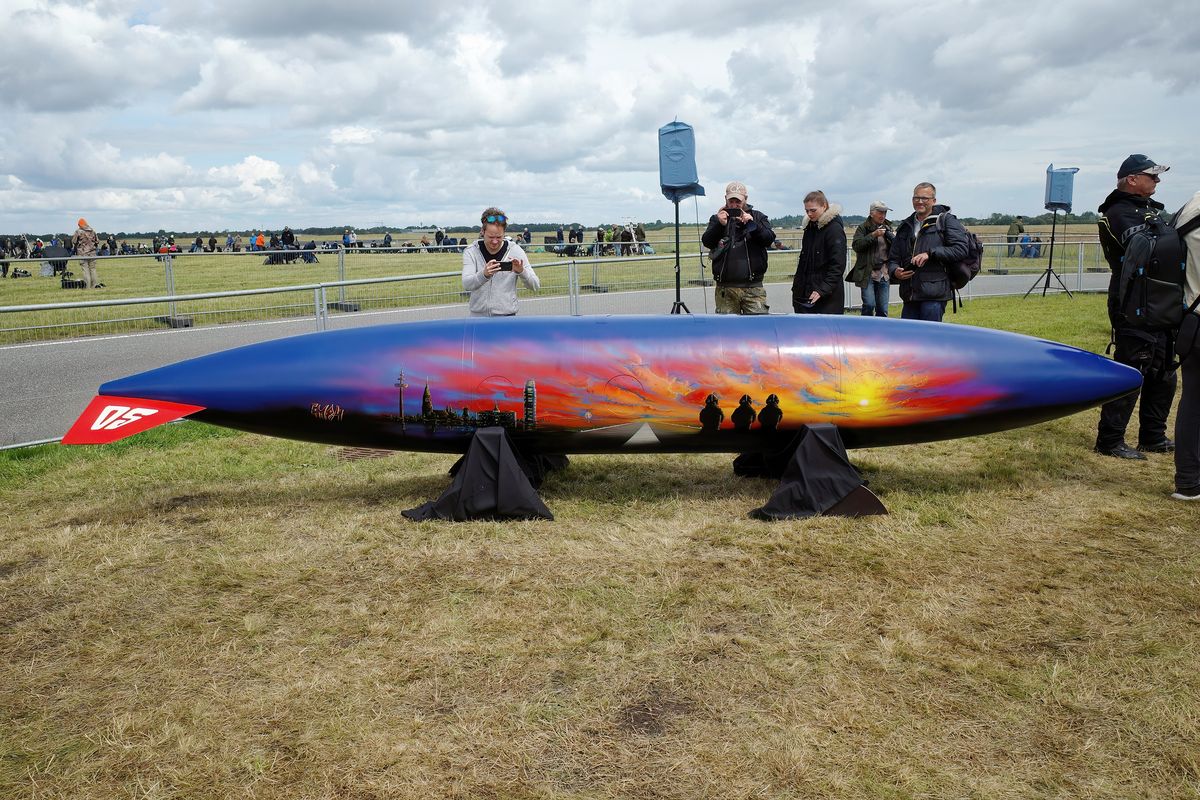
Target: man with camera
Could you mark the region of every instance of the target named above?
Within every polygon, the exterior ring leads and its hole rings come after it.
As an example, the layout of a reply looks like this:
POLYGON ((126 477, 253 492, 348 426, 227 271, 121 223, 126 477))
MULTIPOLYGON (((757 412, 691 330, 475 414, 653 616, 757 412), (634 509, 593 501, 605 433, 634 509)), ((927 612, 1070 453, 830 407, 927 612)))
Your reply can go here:
POLYGON ((470 293, 469 308, 471 316, 514 316, 517 312, 517 277, 532 291, 539 289, 540 283, 523 250, 505 236, 508 218, 500 209, 492 207, 485 210, 481 216, 481 237, 474 245, 463 250, 462 282, 464 290, 470 293))
POLYGON ((749 205, 747 189, 743 183, 734 180, 726 186, 724 207, 711 217, 702 238, 703 245, 710 249, 713 274, 716 284, 716 313, 721 314, 761 315, 769 312, 762 280, 768 266, 768 249, 775 240, 776 236, 767 217, 749 205))
POLYGON ((1139 396, 1137 392, 1102 405, 1095 448, 1101 454, 1125 459, 1144 460, 1144 452, 1167 453, 1174 450, 1174 442, 1166 437, 1166 426, 1177 383, 1175 372, 1169 369, 1171 348, 1168 333, 1137 330, 1126 322, 1120 309, 1121 279, 1127 240, 1134 230, 1156 220, 1165 207, 1152 198, 1161 176, 1169 167, 1158 165, 1143 154, 1130 154, 1119 167, 1117 186, 1100 205, 1099 236, 1102 251, 1112 271, 1108 292, 1108 313, 1113 330, 1114 360, 1139 369, 1144 376, 1140 393, 1138 449, 1131 448, 1123 439, 1139 396))

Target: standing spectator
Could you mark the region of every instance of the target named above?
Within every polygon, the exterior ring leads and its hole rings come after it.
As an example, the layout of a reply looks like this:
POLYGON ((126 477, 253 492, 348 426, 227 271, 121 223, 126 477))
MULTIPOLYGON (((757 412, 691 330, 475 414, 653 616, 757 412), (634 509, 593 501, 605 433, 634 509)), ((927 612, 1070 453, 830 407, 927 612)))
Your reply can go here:
POLYGON ((77 221, 78 228, 71 239, 71 245, 76 255, 83 257, 79 262, 86 288, 103 288, 103 284, 99 283, 97 279, 96 264, 94 259, 87 256, 95 256, 98 249, 98 236, 83 217, 77 221))
POLYGON ((359 247, 358 239, 355 231, 352 228, 349 233, 349 248, 355 248, 359 247))
POLYGON ((189 253, 203 252, 204 248, 202 237, 197 236, 193 243, 189 248, 189 253))
POLYGON ((225 250, 228 252, 233 252, 235 242, 233 233, 227 233, 225 244, 225 250))
POLYGON ((725 205, 711 217, 701 241, 711 252, 712 268, 715 281, 715 307, 718 314, 762 315, 769 312, 762 280, 768 266, 767 248, 775 241, 775 235, 766 216, 748 204, 748 190, 740 181, 732 181, 725 187, 725 205))
POLYGON ((342 239, 343 245, 344 248, 348 249, 352 246, 351 243, 351 232, 349 228, 345 228, 342 239))
POLYGON ((531 290, 536 291, 540 284, 537 276, 520 246, 505 237, 508 219, 501 209, 492 207, 485 210, 481 216, 481 237, 475 246, 467 247, 463 252, 462 282, 464 290, 470 292, 469 311, 472 316, 511 316, 517 314, 517 277, 531 290))
MULTIPOLYGON (((1194 348, 1200 348, 1200 342, 1196 342, 1192 352, 1182 360, 1179 371, 1182 387, 1176 414, 1175 433, 1176 442, 1175 461, 1175 492, 1170 496, 1177 500, 1200 500, 1200 353, 1194 348)), ((1186 248, 1186 273, 1185 300, 1189 306, 1200 297, 1200 228, 1188 234, 1183 242, 1186 248)), ((1181 225, 1200 214, 1200 191, 1181 209, 1177 223, 1181 225)))
POLYGON ((241 252, 242 250, 243 242, 240 233, 238 233, 233 235, 232 242, 232 252, 241 252))
POLYGON ((562 224, 559 224, 557 230, 557 240, 561 245, 564 241, 564 229, 562 224))
POLYGON ((899 292, 903 302, 902 318, 941 322, 946 304, 953 297, 953 288, 947 272, 947 265, 963 260, 968 254, 967 232, 959 220, 950 213, 950 206, 936 204, 936 189, 932 183, 922 182, 915 187, 912 199, 914 213, 901 223, 889 254, 888 265, 890 279, 899 283, 899 292))
POLYGON ((1160 180, 1160 175, 1169 169, 1154 162, 1143 154, 1132 154, 1123 161, 1117 173, 1118 185, 1100 205, 1099 236, 1101 248, 1112 272, 1108 289, 1107 309, 1113 332, 1114 360, 1140 370, 1144 376, 1140 393, 1138 449, 1130 448, 1123 439, 1139 395, 1138 391, 1102 405, 1095 448, 1100 454, 1127 459, 1142 460, 1146 458, 1142 451, 1165 453, 1174 450, 1174 443, 1166 437, 1166 426, 1176 387, 1176 375, 1169 367, 1172 352, 1170 338, 1167 332, 1152 333, 1134 329, 1126 324, 1120 312, 1121 277, 1126 240, 1130 231, 1158 215, 1165 207, 1151 198, 1160 180))
POLYGON ((802 232, 802 243, 792 287, 792 302, 795 313, 844 314, 843 277, 845 273, 847 253, 845 227, 840 215, 841 207, 836 204, 830 205, 821 190, 808 192, 804 199, 806 219, 802 232))
POLYGON ((865 316, 887 317, 890 287, 886 265, 888 254, 895 237, 891 225, 885 216, 890 209, 883 201, 873 201, 870 206, 868 218, 856 228, 852 242, 852 247, 856 254, 856 262, 847 279, 860 288, 862 299, 861 314, 865 316))
POLYGON ((435 227, 435 242, 437 247, 440 248, 442 245, 445 238, 445 233, 443 229, 439 227, 435 227))
POLYGON ((524 227, 522 234, 522 239, 525 244, 530 244, 532 239, 530 230, 528 227, 524 227))
POLYGON ((285 249, 298 249, 296 245, 294 232, 286 225, 282 232, 281 243, 285 249))
POLYGON ((1024 233, 1023 217, 1017 215, 1014 220, 1010 225, 1007 231, 1007 241, 1008 247, 1007 254, 1009 258, 1013 257, 1019 236, 1024 233))
POLYGON ((392 248, 393 238, 390 231, 386 231, 384 237, 383 244, 384 248, 392 248))

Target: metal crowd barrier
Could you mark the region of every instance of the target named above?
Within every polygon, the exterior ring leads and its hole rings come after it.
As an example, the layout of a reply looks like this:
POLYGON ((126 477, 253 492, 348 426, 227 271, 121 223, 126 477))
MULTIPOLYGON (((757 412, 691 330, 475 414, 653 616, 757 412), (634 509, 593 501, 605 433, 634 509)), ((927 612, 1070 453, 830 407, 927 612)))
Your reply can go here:
MULTIPOLYGON (((240 289, 179 292, 176 267, 192 259, 222 254, 174 254, 96 257, 101 275, 126 258, 150 259, 164 270, 165 294, 128 298, 104 298, 94 295, 80 301, 0 306, 0 345, 239 322, 313 319, 315 328, 322 331, 334 321, 357 313, 401 309, 445 309, 447 314, 465 313, 466 294, 462 290, 460 269, 346 279, 346 250, 314 250, 318 257, 336 255, 317 272, 331 279, 240 289)), ((536 297, 521 287, 523 303, 536 299, 546 313, 663 313, 662 292, 674 293, 674 253, 655 255, 553 257, 533 264, 542 285, 536 297)), ((986 243, 982 274, 962 293, 966 297, 1024 294, 1037 276, 1044 276, 1050 254, 1045 246, 1039 258, 1008 257, 1007 242, 986 243)), ((1099 291, 1107 287, 1108 271, 1096 240, 1055 244, 1055 271, 1070 291, 1099 291)), ((707 310, 713 287, 707 257, 698 251, 680 254, 681 284, 688 293, 688 308, 697 314, 707 310)), ((770 267, 765 278, 774 298, 773 307, 782 311, 790 307, 786 298, 797 255, 796 249, 770 250, 770 267)), ((859 307, 859 289, 847 283, 845 295, 848 310, 859 307)), ((291 255, 307 251, 254 251, 247 254, 224 254, 233 257, 291 255)), ((312 265, 284 263, 278 266, 309 270, 312 265)), ((9 260, 11 266, 38 261, 9 260)), ((847 257, 848 266, 854 262, 852 250, 847 257)), ((1062 291, 1052 280, 1050 290, 1062 291)), ((55 261, 78 261, 75 256, 55 261)))

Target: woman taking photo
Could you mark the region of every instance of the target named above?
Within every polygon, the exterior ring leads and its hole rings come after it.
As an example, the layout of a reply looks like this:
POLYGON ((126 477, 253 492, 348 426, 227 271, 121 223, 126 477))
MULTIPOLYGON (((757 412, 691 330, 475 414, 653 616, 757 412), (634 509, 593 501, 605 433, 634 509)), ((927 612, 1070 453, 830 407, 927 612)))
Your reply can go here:
POLYGON ((808 193, 804 199, 806 219, 803 230, 802 245, 792 289, 793 307, 796 313, 844 314, 844 297, 843 278, 846 268, 846 235, 838 204, 830 205, 823 192, 818 190, 808 193))

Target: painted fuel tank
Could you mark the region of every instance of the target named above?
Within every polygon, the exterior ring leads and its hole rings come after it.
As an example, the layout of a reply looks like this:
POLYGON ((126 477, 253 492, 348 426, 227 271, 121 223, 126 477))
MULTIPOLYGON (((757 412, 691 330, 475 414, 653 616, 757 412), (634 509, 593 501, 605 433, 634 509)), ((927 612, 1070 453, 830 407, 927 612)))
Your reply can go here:
POLYGON ((63 440, 67 444, 105 443, 179 417, 275 436, 335 444, 416 451, 463 452, 475 428, 500 424, 523 451, 550 453, 651 452, 748 452, 777 450, 805 423, 833 423, 849 448, 922 442, 998 431, 1068 415, 1136 390, 1142 378, 1136 370, 1075 347, 1005 332, 959 325, 851 316, 658 316, 477 318, 394 324, 308 334, 215 353, 106 383, 63 440))

